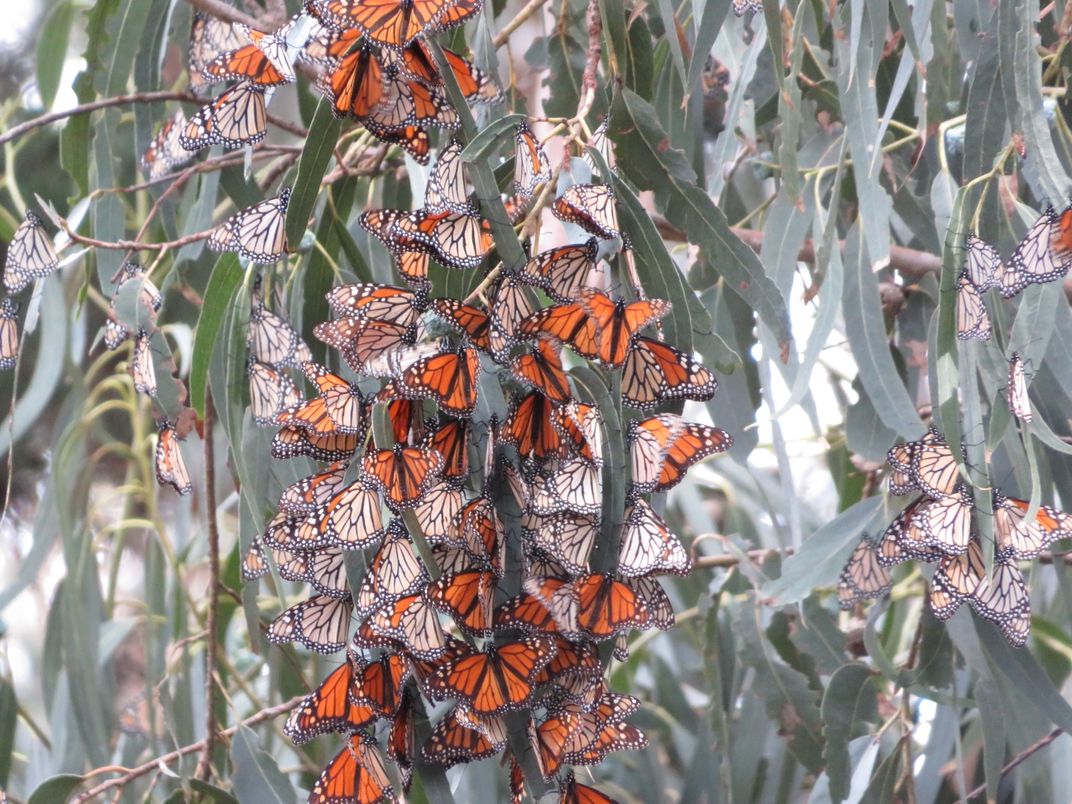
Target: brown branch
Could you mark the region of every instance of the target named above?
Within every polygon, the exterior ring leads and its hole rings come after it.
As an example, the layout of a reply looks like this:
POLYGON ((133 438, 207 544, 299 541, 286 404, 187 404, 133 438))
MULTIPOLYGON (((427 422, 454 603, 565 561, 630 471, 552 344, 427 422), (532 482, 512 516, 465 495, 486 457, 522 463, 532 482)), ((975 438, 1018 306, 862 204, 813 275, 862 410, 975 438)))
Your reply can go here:
POLYGON ((205 495, 205 504, 207 519, 209 574, 206 656, 206 736, 194 777, 208 781, 211 772, 213 747, 217 737, 218 726, 216 708, 216 676, 218 641, 217 628, 220 580, 219 537, 216 500, 213 431, 213 413, 211 391, 206 393, 206 411, 203 424, 205 495))
MULTIPOLYGON (((1064 732, 1062 728, 1055 728, 1048 734, 1040 739, 1030 746, 1019 753, 1002 768, 1000 776, 1003 777, 1014 768, 1051 743, 1064 732)), ((970 800, 985 793, 986 789, 986 782, 973 790, 966 796, 966 800, 970 800)))
POLYGON ((172 241, 153 243, 134 240, 103 241, 81 235, 74 231, 66 220, 67 219, 59 219, 60 227, 70 236, 73 241, 82 245, 109 250, 140 251, 162 251, 180 247, 209 238, 215 229, 190 234, 172 241))
MULTIPOLYGON (((121 776, 102 783, 81 794, 74 800, 75 804, 86 801, 112 789, 121 788, 138 778, 149 774, 183 757, 201 750, 207 741, 203 739, 160 756, 124 772, 121 776)), ((302 694, 282 703, 262 710, 241 721, 239 724, 219 732, 217 738, 228 738, 234 735, 240 726, 252 726, 289 712, 306 697, 302 694)))
POLYGON ((499 48, 506 44, 511 34, 532 15, 546 4, 547 0, 530 0, 527 5, 520 10, 510 22, 506 24, 494 38, 493 42, 495 47, 499 48))
POLYGON ((122 95, 90 102, 68 109, 39 116, 16 126, 0 136, 0 145, 14 140, 30 131, 73 116, 90 113, 102 109, 132 103, 151 103, 178 100, 202 105, 204 101, 187 92, 157 91, 122 95))

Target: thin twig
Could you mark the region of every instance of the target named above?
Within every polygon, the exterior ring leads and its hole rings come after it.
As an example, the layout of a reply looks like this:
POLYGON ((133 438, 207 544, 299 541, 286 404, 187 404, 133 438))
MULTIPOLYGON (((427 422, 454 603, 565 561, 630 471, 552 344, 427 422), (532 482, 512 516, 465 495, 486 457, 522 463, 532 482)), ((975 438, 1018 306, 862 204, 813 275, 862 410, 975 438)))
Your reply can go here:
POLYGON ((132 103, 154 103, 174 100, 202 104, 206 102, 187 92, 158 91, 121 95, 90 102, 68 109, 39 116, 14 127, 0 136, 0 145, 14 140, 30 131, 73 116, 90 113, 102 109, 132 103))
POLYGON ((531 0, 528 4, 520 10, 510 22, 506 24, 494 38, 493 42, 496 48, 500 48, 508 42, 510 36, 514 31, 547 2, 547 0, 531 0))
MULTIPOLYGON (((1063 729, 1058 727, 1015 756, 1002 769, 999 776, 1003 777, 1010 771, 1039 751, 1050 744, 1059 736, 1064 733, 1063 729)), ((966 800, 970 800, 985 793, 986 784, 985 782, 973 790, 967 795, 966 800)))
POLYGON ((103 241, 81 235, 72 229, 66 219, 60 218, 59 223, 61 228, 70 236, 73 241, 82 245, 111 250, 138 251, 162 251, 180 247, 207 239, 212 235, 214 229, 207 230, 184 236, 175 240, 155 243, 131 240, 103 241))
MULTIPOLYGON (((160 756, 126 771, 123 775, 100 784, 81 794, 74 800, 75 804, 86 801, 114 788, 120 788, 139 778, 170 764, 183 757, 201 750, 207 741, 203 739, 160 756)), ((234 726, 219 732, 217 738, 224 739, 233 736, 239 727, 255 725, 290 712, 305 696, 301 695, 284 702, 257 712, 234 726)))
POLYGON ((207 519, 209 574, 206 656, 206 736, 195 776, 207 781, 211 772, 212 752, 218 729, 216 706, 216 676, 218 643, 217 630, 220 577, 219 548, 219 536, 216 501, 213 432, 213 413, 211 391, 206 393, 206 411, 203 426, 205 493, 205 503, 207 519))

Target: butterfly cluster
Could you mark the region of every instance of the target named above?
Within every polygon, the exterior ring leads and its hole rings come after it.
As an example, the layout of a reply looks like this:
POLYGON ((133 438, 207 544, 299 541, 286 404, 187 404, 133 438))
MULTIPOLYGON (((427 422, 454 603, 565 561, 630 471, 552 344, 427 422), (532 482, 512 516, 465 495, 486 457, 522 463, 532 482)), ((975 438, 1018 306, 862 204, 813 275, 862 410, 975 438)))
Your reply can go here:
POLYGON ((1072 537, 1072 515, 1041 505, 1032 519, 1029 501, 1008 497, 996 489, 992 495, 993 543, 983 543, 975 523, 979 515, 970 486, 961 480, 957 459, 943 435, 932 425, 921 439, 893 446, 886 457, 890 468, 889 487, 894 496, 917 495, 875 542, 865 537, 854 551, 842 573, 837 591, 842 608, 849 608, 861 599, 883 597, 893 586, 888 568, 911 559, 935 565, 928 597, 931 612, 942 621, 950 618, 965 601, 981 616, 995 623, 1012 646, 1022 647, 1030 635, 1030 599, 1018 562, 1033 560, 1053 542, 1072 537), (994 571, 987 577, 984 553, 992 550, 994 571))
POLYGON ((1007 261, 1003 261, 997 249, 970 231, 965 238, 965 266, 956 278, 956 333, 959 340, 991 340, 992 324, 983 296, 990 289, 997 289, 1003 299, 1011 299, 1031 284, 1042 284, 1058 280, 1065 276, 1072 265, 1072 207, 1059 213, 1050 205, 1031 227, 1007 261))
MULTIPOLYGON (((644 734, 627 720, 641 702, 606 688, 603 643, 624 659, 629 632, 673 626, 673 609, 656 576, 690 572, 690 556, 648 498, 678 485, 692 464, 732 446, 726 431, 656 410, 675 400, 712 398, 717 383, 708 369, 660 339, 655 325, 671 310, 666 300, 617 298, 608 292, 610 270, 598 259, 600 240, 628 241, 618 226, 613 190, 607 185, 575 184, 554 201, 551 212, 586 229, 589 240, 546 249, 513 271, 497 265, 477 299, 434 298, 429 266, 461 270, 485 266, 494 244, 467 183, 459 142, 441 148, 420 210, 366 210, 360 221, 388 247, 404 285, 356 284, 336 286, 326 296, 333 317, 314 326, 314 335, 338 354, 347 377, 314 362, 297 333, 256 299, 251 315, 249 377, 253 418, 278 429, 270 447, 275 458, 308 457, 328 465, 283 490, 275 515, 243 558, 245 580, 266 576, 274 564, 283 580, 309 583, 314 595, 281 612, 268 626, 267 638, 328 654, 345 651, 345 660, 293 711, 284 731, 300 744, 325 731, 348 734, 347 743, 314 784, 311 801, 377 801, 394 796, 375 728, 384 723, 386 756, 407 788, 415 759, 447 767, 507 752, 507 714, 526 711, 532 750, 545 780, 558 779, 561 801, 610 801, 574 779, 568 767, 600 763, 610 752, 646 745, 644 734), (604 510, 604 419, 598 407, 578 397, 569 367, 580 360, 621 375, 621 402, 639 414, 629 425, 630 477, 624 510, 604 510), (504 418, 479 420, 482 384, 491 372, 513 400, 504 418), (422 701, 453 704, 417 746, 414 719, 425 709, 422 701), (300 371, 316 394, 304 399, 291 371, 300 371), (352 551, 364 551, 364 573, 353 575, 352 551)), ((541 144, 524 124, 516 132, 512 204, 524 211, 551 173, 541 144)), ((521 797, 521 775, 512 756, 515 796, 521 797)))

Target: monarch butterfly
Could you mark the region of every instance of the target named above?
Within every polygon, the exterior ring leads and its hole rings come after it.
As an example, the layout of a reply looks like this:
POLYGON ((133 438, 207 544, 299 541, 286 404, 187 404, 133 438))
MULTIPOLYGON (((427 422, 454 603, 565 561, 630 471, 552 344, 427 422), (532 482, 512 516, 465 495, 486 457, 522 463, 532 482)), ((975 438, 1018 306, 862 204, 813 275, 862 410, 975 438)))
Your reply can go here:
MULTIPOLYGON (((420 164, 425 165, 429 162, 429 156, 431 147, 429 135, 425 129, 419 126, 410 124, 394 129, 382 129, 370 130, 371 134, 379 140, 388 144, 398 145, 420 164)), ((426 260, 428 255, 420 255, 426 260)))
POLYGON ((447 647, 447 636, 443 630, 435 610, 424 595, 416 594, 404 597, 384 605, 370 616, 368 623, 373 633, 400 642, 411 657, 421 660, 433 661, 442 656, 447 647))
POLYGON ((886 529, 879 541, 877 549, 877 559, 880 566, 887 567, 913 559, 929 563, 940 560, 945 553, 936 547, 928 535, 920 525, 921 520, 920 515, 933 501, 926 497, 921 496, 907 506, 886 529))
POLYGON ((956 318, 957 338, 961 340, 991 340, 991 324, 990 317, 979 290, 971 281, 966 270, 958 276, 956 284, 956 318))
POLYGON ((293 68, 286 54, 286 34, 293 25, 293 20, 272 35, 241 24, 235 25, 235 29, 243 35, 249 43, 219 55, 204 65, 201 72, 210 83, 226 81, 249 81, 257 86, 268 87, 291 83, 295 80, 293 68))
POLYGON ((879 563, 877 553, 871 541, 865 536, 854 550, 840 575, 838 585, 838 599, 841 609, 850 609, 857 602, 864 599, 884 597, 893 586, 888 570, 879 563))
POLYGON ((135 337, 130 368, 135 390, 139 393, 153 397, 157 395, 158 389, 154 361, 152 355, 152 333, 142 328, 135 337))
POLYGON ((366 120, 384 99, 384 70, 379 58, 372 47, 365 45, 344 57, 336 63, 329 64, 327 71, 320 76, 316 85, 318 90, 331 102, 333 114, 337 117, 351 116, 359 120, 366 120))
POLYGON ((286 459, 304 456, 320 461, 329 462, 348 460, 352 457, 360 441, 359 434, 342 434, 338 433, 318 434, 295 425, 287 425, 278 432, 271 442, 271 455, 279 459, 286 459))
POLYGON ((341 28, 356 28, 372 42, 400 49, 421 34, 441 31, 461 24, 480 11, 482 0, 307 0, 306 9, 326 25, 341 28))
POLYGON ((1050 205, 1032 226, 1017 247, 999 275, 1002 298, 1010 298, 1016 295, 1030 284, 1051 282, 1064 276, 1072 263, 1072 207, 1059 214, 1050 205))
POLYGON ((276 418, 283 410, 299 404, 301 400, 301 394, 294 382, 287 375, 268 364, 261 362, 250 356, 247 362, 247 375, 249 382, 252 415, 256 423, 262 425, 274 424, 276 418))
POLYGON ((555 636, 557 650, 555 655, 542 671, 537 680, 538 684, 549 683, 560 685, 560 689, 566 690, 564 685, 571 685, 572 679, 582 679, 597 687, 601 685, 604 669, 595 643, 587 641, 574 642, 560 636, 555 636))
POLYGON ((25 220, 20 224, 8 246, 3 281, 6 288, 12 294, 19 293, 36 279, 47 277, 57 269, 59 260, 51 239, 47 234, 40 218, 29 210, 25 214, 25 220))
POLYGON ((308 800, 310 804, 339 804, 344 801, 356 804, 374 804, 385 801, 394 801, 395 797, 385 768, 383 759, 373 739, 364 733, 358 732, 348 736, 347 745, 330 761, 314 784, 308 800))
POLYGON ((404 791, 408 793, 412 780, 412 771, 416 756, 416 737, 414 703, 414 695, 407 689, 402 692, 401 704, 392 721, 387 739, 387 756, 397 767, 404 791))
POLYGON ((523 588, 543 600, 560 631, 566 634, 578 633, 596 641, 604 641, 626 631, 647 628, 651 620, 651 612, 647 604, 634 589, 609 575, 594 574, 581 577, 561 587, 547 582, 553 579, 529 578, 523 588))
POLYGON ((453 140, 440 153, 429 177, 425 195, 424 209, 432 213, 438 213, 446 211, 475 214, 476 210, 469 197, 461 156, 463 146, 459 141, 453 140))
POLYGON ((450 574, 444 574, 430 586, 427 593, 430 603, 439 610, 451 615, 460 628, 466 633, 481 637, 491 636, 492 608, 496 586, 494 573, 478 570, 450 574))
POLYGON ((465 655, 469 647, 467 643, 445 632, 441 651, 436 657, 425 659, 409 656, 411 672, 422 694, 430 700, 435 700, 428 685, 429 680, 444 666, 454 659, 465 655))
POLYGON ((354 659, 349 654, 343 663, 332 671, 317 688, 294 708, 283 728, 284 733, 297 745, 305 744, 318 734, 361 729, 373 724, 377 718, 377 713, 368 705, 356 705, 350 700, 349 691, 354 679, 354 659))
POLYGON ((363 469, 367 477, 385 496, 385 500, 392 511, 414 507, 421 498, 439 479, 443 466, 443 457, 432 449, 396 445, 392 450, 377 450, 367 453, 363 460, 363 469))
POLYGON ((903 467, 891 464, 888 486, 890 493, 897 496, 904 496, 918 491, 918 487, 913 479, 906 463, 903 467))
POLYGON ((974 500, 971 494, 964 485, 958 485, 950 495, 930 502, 922 506, 912 519, 911 526, 920 528, 925 538, 924 545, 935 548, 945 554, 956 555, 966 551, 972 535, 974 500))
POLYGON ((551 177, 550 163, 544 148, 526 123, 522 123, 515 130, 515 164, 514 189, 517 194, 526 198, 531 198, 541 184, 549 181, 551 177))
POLYGON ((300 479, 284 489, 280 496, 278 506, 283 513, 293 517, 305 516, 313 512, 338 492, 345 482, 346 463, 335 463, 326 469, 311 476, 300 479))
POLYGON ((422 533, 430 543, 440 543, 453 538, 455 530, 455 522, 464 505, 464 496, 454 483, 444 481, 432 487, 418 503, 414 511, 422 533))
POLYGON ((597 407, 572 401, 553 410, 551 414, 551 425, 559 433, 565 454, 573 454, 597 466, 602 465, 603 442, 602 437, 602 417, 597 407))
POLYGON ((204 86, 207 81, 202 71, 205 65, 223 53, 243 46, 242 37, 232 25, 216 18, 195 10, 190 34, 187 53, 191 87, 196 90, 204 86))
POLYGON ((390 323, 407 328, 416 325, 428 303, 427 295, 423 293, 415 293, 406 289, 388 285, 366 284, 348 284, 334 287, 326 296, 329 305, 335 315, 390 323))
POLYGON ((451 698, 462 700, 468 710, 479 716, 497 715, 526 706, 535 690, 534 680, 540 670, 552 657, 556 648, 554 640, 547 636, 533 634, 516 641, 502 644, 481 652, 470 651, 442 667, 428 682, 438 699, 451 698))
MULTIPOLYGON (((310 559, 316 553, 293 553, 273 548, 273 556, 276 561, 280 576, 285 580, 303 584, 309 580, 309 573, 310 559)), ((340 595, 329 595, 337 597, 340 595)))
POLYGON ((432 344, 413 345, 420 334, 420 329, 386 322, 349 317, 344 317, 330 321, 322 322, 314 327, 314 334, 318 339, 340 351, 347 364, 359 374, 371 376, 393 376, 400 373, 410 364, 435 348, 432 344))
POLYGON ((390 230, 407 248, 428 253, 444 266, 457 269, 467 269, 476 267, 483 261, 493 244, 489 224, 481 218, 464 213, 450 212, 432 213, 422 210, 417 210, 396 221, 390 230))
POLYGON ((362 123, 375 136, 379 130, 393 131, 407 125, 432 126, 442 128, 456 128, 459 124, 457 113, 442 87, 414 79, 406 68, 403 56, 389 49, 384 49, 380 55, 383 67, 383 98, 362 123))
POLYGON ((155 181, 173 170, 186 164, 192 159, 191 153, 184 148, 180 142, 180 135, 186 127, 186 117, 181 109, 175 112, 163 125, 146 148, 139 160, 139 167, 149 179, 155 181))
POLYGON ((586 765, 597 764, 612 752, 620 750, 635 750, 645 747, 648 741, 642 731, 624 720, 635 710, 636 701, 633 697, 606 693, 599 701, 593 712, 574 706, 563 707, 567 712, 576 715, 575 725, 563 747, 562 759, 567 763, 575 765, 586 765))
POLYGON ((600 169, 590 152, 598 153, 602 158, 605 165, 612 169, 616 167, 616 161, 613 144, 609 137, 609 117, 605 117, 592 134, 582 158, 588 165, 593 173, 598 173, 600 169))
POLYGON ((691 570, 691 562, 688 555, 665 521, 643 499, 637 498, 626 512, 626 520, 622 531, 618 567, 618 572, 625 577, 638 577, 658 573, 668 572, 686 576, 691 570))
POLYGON ((517 380, 536 389, 554 404, 562 404, 572 399, 569 381, 563 369, 559 348, 552 339, 546 337, 538 339, 535 351, 520 356, 511 363, 511 372, 517 380))
POLYGON ((613 189, 607 185, 577 184, 570 187, 555 201, 551 208, 553 215, 561 220, 578 225, 590 234, 605 240, 625 239, 619 226, 616 208, 616 197, 613 189))
POLYGON ((560 563, 567 573, 574 576, 588 572, 588 557, 599 533, 598 524, 594 517, 568 512, 559 512, 548 517, 528 516, 523 521, 522 536, 531 544, 551 556, 560 563))
POLYGON ((202 108, 189 119, 179 138, 180 145, 188 151, 197 151, 212 145, 220 145, 229 149, 255 144, 263 140, 267 132, 267 119, 265 89, 247 81, 227 90, 202 108))
POLYGON ((358 594, 357 607, 359 616, 366 616, 385 602, 389 602, 415 593, 427 584, 427 575, 422 562, 418 559, 410 536, 401 520, 396 519, 389 526, 383 542, 370 563, 358 594))
POLYGON ((456 482, 463 482, 469 477, 469 461, 468 444, 471 427, 467 421, 461 420, 450 422, 429 433, 426 439, 426 446, 438 452, 445 459, 441 477, 456 482))
POLYGON ((988 582, 984 577, 970 597, 969 602, 975 611, 998 626, 1009 643, 1014 647, 1023 647, 1029 638, 1031 609, 1029 595, 1021 572, 1011 558, 999 556, 995 563, 993 578, 988 582))
MULTIPOLYGON (((454 51, 444 48, 443 52, 463 96, 474 103, 493 102, 500 99, 502 93, 491 78, 470 61, 454 51)), ((423 83, 433 86, 444 86, 444 80, 433 57, 421 40, 415 40, 402 51, 404 68, 410 75, 423 83)))
POLYGON ((478 388, 477 381, 480 371, 480 361, 476 350, 470 347, 464 347, 455 351, 443 352, 422 358, 404 370, 396 381, 388 384, 380 393, 381 400, 397 396, 420 399, 433 398, 443 412, 457 417, 468 417, 472 415, 478 400, 478 388))
POLYGON ((121 320, 117 310, 117 303, 120 297, 120 291, 129 282, 138 281, 137 302, 144 308, 144 313, 151 323, 154 319, 154 314, 159 311, 162 304, 161 294, 154 284, 146 277, 144 268, 130 261, 125 261, 121 267, 118 275, 119 279, 108 308, 104 331, 104 341, 107 348, 115 350, 132 334, 131 329, 121 320))
POLYGON ((633 486, 635 491, 644 493, 665 491, 680 483, 689 468, 707 456, 724 452, 732 446, 733 438, 722 429, 707 425, 686 422, 674 414, 662 414, 630 423, 629 432, 633 486))
POLYGON ((547 473, 543 480, 535 485, 532 511, 538 514, 552 514, 564 510, 581 514, 596 515, 602 510, 602 474, 599 467, 584 459, 570 459, 561 462, 547 473))
MULTIPOLYGON (((331 546, 331 541, 320 530, 313 526, 314 522, 304 516, 293 517, 285 511, 279 511, 268 523, 261 535, 262 542, 270 548, 298 555, 302 555, 331 546)), ((292 574, 298 577, 287 579, 304 581, 308 568, 308 561, 299 565, 295 562, 292 574)))
POLYGON ((326 654, 336 653, 346 645, 353 602, 348 598, 337 598, 325 595, 316 595, 287 609, 275 618, 269 626, 266 634, 269 641, 276 644, 294 641, 315 652, 326 654))
POLYGON ((489 352, 496 361, 501 362, 505 359, 507 352, 516 344, 520 323, 538 308, 533 299, 531 291, 521 283, 517 276, 511 273, 506 273, 501 275, 489 294, 490 329, 489 340, 489 352))
POLYGON ((462 549, 471 557, 490 569, 497 576, 502 576, 505 548, 505 529, 492 502, 486 497, 480 496, 467 503, 459 513, 456 520, 456 541, 454 545, 462 549))
POLYGON ((622 388, 622 399, 625 404, 641 410, 650 410, 667 401, 687 399, 705 402, 713 397, 718 385, 717 381, 708 369, 681 351, 659 341, 639 336, 633 343, 623 365, 622 388))
POLYGON ((357 659, 352 683, 349 689, 349 696, 353 704, 370 706, 383 716, 388 717, 395 715, 403 703, 403 686, 409 674, 409 669, 406 661, 401 654, 384 654, 377 660, 370 662, 363 659, 357 659))
POLYGON ((314 362, 310 361, 302 364, 303 371, 307 379, 318 387, 319 399, 323 401, 324 411, 334 425, 337 432, 346 433, 362 433, 367 429, 369 412, 365 399, 357 387, 314 362))
POLYGON ((303 363, 312 361, 312 354, 297 332, 292 328, 286 320, 269 310, 260 299, 255 297, 251 307, 247 345, 256 359, 276 367, 289 366, 300 368, 303 363))
POLYGON ((909 469, 915 482, 924 493, 932 497, 944 497, 952 493, 958 482, 959 470, 954 456, 944 437, 932 424, 922 439, 912 444, 909 469))
POLYGON ((597 286, 600 272, 596 272, 598 248, 598 240, 593 237, 585 243, 562 246, 543 251, 527 262, 518 275, 521 281, 541 288, 556 302, 567 304, 573 301, 579 289, 586 286, 597 286))
POLYGON ((977 236, 972 232, 968 232, 965 239, 966 258, 965 263, 965 271, 969 280, 980 293, 995 287, 1000 287, 1000 277, 1004 270, 1003 264, 1000 256, 995 248, 977 236))
POLYGON ((507 416, 498 430, 497 437, 504 443, 513 444, 521 456, 532 456, 540 460, 562 456, 563 446, 559 430, 555 428, 552 422, 552 414, 554 407, 548 398, 538 391, 534 391, 519 399, 515 399, 507 416))
MULTIPOLYGON (((497 631, 514 629, 526 633, 543 633, 556 634, 560 632, 559 626, 551 611, 551 603, 557 593, 561 593, 560 599, 562 607, 561 615, 565 615, 568 602, 568 581, 552 576, 539 576, 529 573, 526 584, 532 583, 531 591, 524 591, 501 604, 494 610, 493 621, 497 631)), ((568 612, 571 621, 575 612, 568 612)))
POLYGON ((1033 417, 1031 409, 1027 386, 1027 379, 1022 356, 1017 352, 1013 352, 1009 362, 1009 367, 1006 394, 1009 410, 1016 418, 1025 423, 1031 422, 1033 417))
POLYGON ((620 368, 625 360, 632 340, 638 331, 649 324, 664 317, 671 310, 671 302, 659 299, 645 300, 627 304, 623 299, 613 300, 605 294, 592 289, 583 288, 578 291, 578 298, 582 307, 594 323, 598 350, 597 357, 602 363, 613 368, 620 368))
POLYGON ((180 439, 173 425, 166 419, 162 419, 158 425, 158 437, 154 455, 155 471, 157 480, 160 485, 171 485, 181 496, 191 492, 192 486, 189 474, 179 446, 180 439))
POLYGON ((489 718, 484 721, 492 725, 484 729, 478 728, 471 718, 461 714, 464 708, 460 703, 438 721, 421 750, 422 760, 430 764, 450 767, 456 764, 477 761, 500 753, 506 746, 506 732, 500 718, 489 718))
POLYGON ((0 370, 6 370, 14 368, 17 362, 19 342, 18 319, 18 304, 9 296, 5 296, 0 303, 0 370))
POLYGON ((335 598, 350 598, 350 591, 342 552, 336 547, 329 547, 309 554, 306 560, 305 572, 300 580, 308 583, 318 593, 335 598))
POLYGON ((529 722, 529 741, 544 780, 551 779, 561 768, 565 745, 580 723, 580 712, 555 712, 539 723, 533 717, 529 722))
POLYGON ((933 614, 940 620, 948 620, 964 601, 974 594, 985 576, 985 568, 981 546, 976 538, 969 543, 967 550, 960 555, 943 557, 939 562, 931 581, 929 603, 933 614))
MULTIPOLYGON (((559 790, 559 796, 557 804, 620 804, 617 800, 613 799, 595 788, 577 782, 572 771, 566 777, 563 785, 559 790)), ((753 8, 756 4, 756 0, 734 0, 735 11, 738 3, 744 3, 753 8)))
POLYGON ((297 55, 297 60, 301 63, 310 64, 319 69, 324 69, 344 56, 350 48, 360 37, 359 31, 353 29, 345 30, 325 25, 313 16, 309 25, 307 40, 297 55))
POLYGON ((267 575, 270 570, 263 548, 258 538, 254 537, 243 556, 241 564, 241 578, 244 583, 251 582, 267 575))
MULTIPOLYGON (((644 602, 650 614, 650 621, 643 627, 648 628, 652 627, 662 630, 669 630, 674 626, 675 618, 673 606, 669 598, 656 578, 649 576, 635 578, 624 578, 625 584, 633 590, 640 600, 644 602)), ((619 635, 619 643, 623 642, 626 636, 624 632, 619 635)))
POLYGON ((345 487, 310 515, 313 520, 311 524, 331 544, 344 550, 365 548, 379 541, 384 535, 380 501, 374 487, 366 481, 359 479, 345 487))
POLYGON ((285 220, 291 192, 290 187, 282 187, 277 197, 258 203, 235 214, 214 230, 208 241, 208 247, 214 251, 231 251, 252 262, 259 264, 271 264, 285 258, 289 251, 285 231, 285 220))
POLYGON ((1010 555, 1019 560, 1029 560, 1037 557, 1039 553, 1052 543, 1072 536, 1072 516, 1048 506, 1040 506, 1033 521, 1029 522, 1025 519, 1031 504, 1027 501, 1007 497, 995 491, 993 498, 993 507, 995 519, 995 540, 998 555, 1010 555))
POLYGON ((570 303, 541 309, 523 319, 518 326, 518 333, 525 336, 548 335, 560 342, 567 344, 580 355, 592 359, 599 357, 599 341, 596 321, 589 315, 580 303, 570 303))
POLYGON ((486 351, 490 350, 491 317, 486 311, 455 299, 440 298, 432 301, 432 307, 435 314, 462 332, 473 345, 482 350, 486 351))

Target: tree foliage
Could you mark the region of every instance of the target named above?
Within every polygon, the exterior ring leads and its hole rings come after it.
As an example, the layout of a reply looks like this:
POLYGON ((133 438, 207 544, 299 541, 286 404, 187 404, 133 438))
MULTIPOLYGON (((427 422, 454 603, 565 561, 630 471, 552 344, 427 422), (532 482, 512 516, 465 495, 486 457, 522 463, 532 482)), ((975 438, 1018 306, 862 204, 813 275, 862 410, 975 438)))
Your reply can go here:
MULTIPOLYGON (((543 250, 590 236, 550 209, 571 184, 612 186, 622 236, 598 238, 617 295, 671 301, 657 335, 719 375, 714 397, 662 406, 731 433, 733 448, 651 502, 692 556, 692 574, 662 579, 676 613, 676 628, 631 633, 627 659, 602 650, 609 688, 644 702, 628 720, 647 735, 647 747, 614 753, 578 778, 623 801, 1060 800, 1072 715, 1066 696, 1072 651, 1063 508, 1072 502, 1072 326, 1066 286, 1068 172, 1072 157, 1066 93, 1072 20, 1064 4, 939 2, 661 0, 654 2, 487 0, 477 16, 428 40, 430 62, 442 71, 451 47, 503 86, 502 101, 467 104, 456 76, 445 81, 479 211, 507 274, 543 250), (859 588, 842 574, 887 544, 905 551, 914 512, 955 493, 920 489, 919 442, 931 422, 944 436, 953 479, 969 489, 965 535, 979 546, 976 585, 945 613, 935 599, 966 552, 930 534, 859 588), (965 338, 958 310, 969 231, 996 248, 1002 273, 1039 260, 1028 231, 1052 204, 1041 255, 1057 262, 1056 275, 1003 294, 1001 281, 975 288, 991 337, 965 338), (517 126, 527 119, 549 154, 550 180, 537 185, 527 218, 509 219, 517 126), (1002 499, 1056 523, 1036 549, 1003 549, 1002 499), (1030 610, 1003 619, 985 585, 1022 576, 1030 610), (1026 367, 1030 421, 1009 412, 1009 359, 1018 352, 1026 367), (602 121, 614 152, 591 147, 602 121), (920 501, 887 490, 903 476, 920 501)), ((0 597, 0 787, 13 800, 301 801, 343 743, 331 737, 296 745, 282 731, 288 712, 341 661, 271 640, 270 622, 311 593, 273 568, 269 582, 243 581, 251 547, 270 524, 283 490, 315 471, 311 460, 272 461, 272 435, 250 413, 247 332, 259 298, 296 328, 316 361, 344 373, 347 363, 314 332, 331 317, 327 291, 344 283, 400 283, 395 258, 405 239, 370 236, 368 210, 419 208, 433 169, 349 121, 336 120, 307 63, 270 98, 267 139, 251 148, 212 150, 150 179, 138 159, 177 108, 191 117, 223 87, 195 94, 185 60, 195 7, 275 31, 302 4, 105 0, 89 5, 57 0, 41 19, 33 85, 4 102, 0 241, 10 243, 30 209, 58 250, 59 271, 29 279, 17 313, 18 365, 0 375, 6 486, 0 597), (206 246, 209 232, 232 215, 275 196, 292 187, 283 225, 291 254, 265 267, 206 246), (175 427, 194 493, 181 497, 157 483, 159 420, 175 427), (140 281, 119 284, 125 259, 137 260, 161 294, 156 311, 140 281), (139 348, 158 385, 152 401, 135 389, 139 348), (83 58, 73 86, 62 87, 62 65, 83 58), (114 350, 98 334, 108 322, 119 329, 114 350)), ((602 526, 591 569, 609 570, 625 509, 631 420, 617 373, 568 359, 575 393, 603 415, 602 526)), ((444 771, 418 763, 412 800, 506 800, 507 774, 497 758, 444 771)), ((489 264, 453 271, 432 263, 430 297, 480 300, 489 264)), ((476 421, 508 418, 512 378, 485 359, 476 421)), ((549 795, 526 750, 525 718, 513 714, 507 724, 531 796, 549 795)), ((483 483, 485 432, 473 436, 471 492, 509 500, 505 483, 483 483)), ((511 508, 509 567, 520 562, 520 519, 511 508)), ((341 574, 357 582, 365 568, 361 552, 349 551, 341 574)), ((381 447, 391 424, 379 413, 370 422, 381 447)), ((445 708, 418 715, 421 739, 445 708)), ((436 157, 452 135, 430 128, 436 157)))

